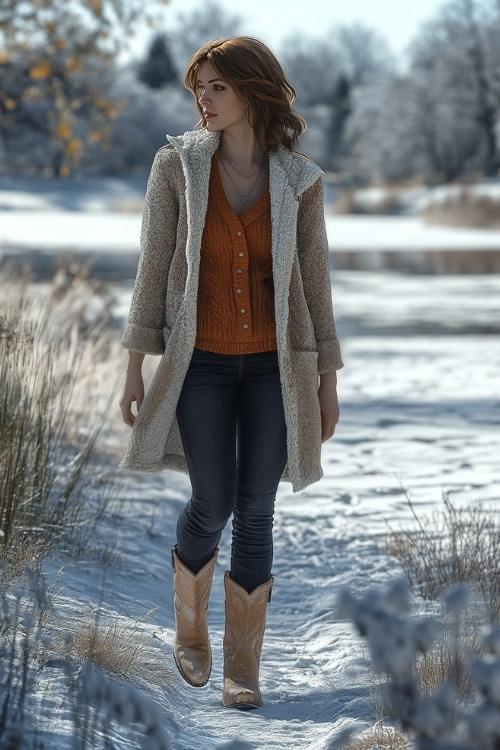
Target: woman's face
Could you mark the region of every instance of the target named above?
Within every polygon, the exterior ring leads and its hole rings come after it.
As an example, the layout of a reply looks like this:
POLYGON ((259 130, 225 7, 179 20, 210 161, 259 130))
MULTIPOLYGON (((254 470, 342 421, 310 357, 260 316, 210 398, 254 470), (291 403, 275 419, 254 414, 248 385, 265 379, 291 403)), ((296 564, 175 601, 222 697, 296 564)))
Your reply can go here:
POLYGON ((247 103, 229 84, 220 79, 210 63, 206 61, 200 65, 198 80, 198 98, 203 110, 203 114, 206 124, 207 130, 214 132, 242 127, 249 127, 247 116, 247 103))

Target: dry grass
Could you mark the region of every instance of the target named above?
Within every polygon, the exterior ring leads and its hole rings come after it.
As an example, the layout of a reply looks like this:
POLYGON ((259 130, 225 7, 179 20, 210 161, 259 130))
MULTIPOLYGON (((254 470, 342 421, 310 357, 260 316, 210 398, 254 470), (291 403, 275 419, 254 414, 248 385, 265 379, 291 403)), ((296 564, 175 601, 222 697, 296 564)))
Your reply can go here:
POLYGON ((95 528, 105 512, 109 513, 116 498, 116 480, 104 455, 102 428, 110 403, 116 407, 115 429, 119 413, 116 386, 125 367, 119 333, 112 315, 113 299, 106 287, 90 278, 87 267, 75 264, 70 257, 60 265, 50 283, 33 284, 29 272, 14 274, 4 267, 0 272, 0 502, 0 655, 0 747, 43 747, 38 737, 39 723, 31 702, 42 669, 48 665, 60 668, 68 680, 67 708, 74 723, 74 739, 79 748, 94 748, 96 736, 110 736, 110 723, 144 723, 144 741, 158 737, 158 747, 171 747, 141 692, 115 679, 106 680, 104 672, 147 687, 164 685, 172 679, 161 648, 155 646, 154 637, 143 624, 123 618, 106 618, 90 612, 74 618, 63 617, 56 611, 58 578, 48 585, 43 572, 44 558, 53 551, 63 560, 84 550, 86 556, 99 554, 100 568, 112 564, 118 551, 108 537, 105 549, 99 545, 95 528), (94 664, 95 674, 88 677, 94 664))
POLYGON ((367 731, 362 733, 351 739, 345 747, 345 750, 406 750, 409 746, 409 741, 408 737, 398 730, 392 727, 387 726, 381 721, 367 731))
POLYGON ((494 510, 485 508, 479 501, 467 508, 455 508, 449 499, 444 495, 442 509, 428 518, 418 517, 410 499, 407 498, 417 524, 417 529, 392 532, 387 543, 387 552, 398 558, 413 590, 417 591, 426 599, 440 599, 447 588, 460 584, 467 584, 474 596, 480 596, 490 622, 500 622, 500 522, 494 510))
POLYGON ((398 558, 414 592, 433 602, 442 602, 446 591, 460 584, 466 584, 471 600, 469 609, 461 612, 460 616, 450 613, 441 615, 442 632, 439 641, 428 653, 418 658, 414 670, 420 693, 424 697, 436 695, 445 684, 453 684, 459 701, 473 701, 477 698, 470 671, 470 665, 475 658, 482 655, 481 632, 486 624, 498 624, 500 616, 500 524, 493 509, 488 509, 478 502, 468 508, 455 508, 448 497, 444 496, 442 509, 428 518, 418 516, 408 495, 408 502, 417 523, 417 529, 392 532, 387 543, 387 551, 398 558))
POLYGON ((340 192, 332 208, 332 213, 338 215, 393 215, 401 212, 401 201, 398 189, 391 190, 390 188, 384 190, 379 199, 371 201, 364 200, 357 190, 353 189, 345 189, 340 192))
MULTIPOLYGON (((60 655, 74 663, 88 662, 102 672, 146 685, 163 686, 171 681, 172 676, 163 652, 153 641, 153 636, 144 626, 143 621, 131 620, 127 618, 103 616, 93 611, 78 617, 68 617, 55 621, 51 627, 52 634, 51 651, 45 655, 45 659, 60 655)), ((146 618, 152 613, 148 611, 146 618)))
MULTIPOLYGON (((0 527, 4 543, 18 543, 18 537, 28 535, 42 539, 45 547, 50 538, 69 537, 76 528, 89 532, 89 512, 97 519, 103 511, 102 503, 89 503, 86 495, 91 477, 88 469, 113 391, 113 384, 109 377, 110 363, 118 361, 113 350, 115 335, 112 331, 111 300, 105 289, 88 278, 88 268, 77 266, 70 259, 58 269, 49 285, 32 285, 28 272, 17 276, 5 269, 0 274, 1 289, 6 291, 0 307, 0 527)), ((107 491, 104 487, 96 496, 106 501, 107 491)))
POLYGON ((428 224, 442 225, 462 227, 483 228, 496 229, 500 228, 500 201, 489 197, 475 194, 463 187, 456 195, 451 195, 444 200, 430 204, 420 211, 420 217, 428 224))
POLYGON ((482 652, 479 631, 478 623, 465 623, 457 637, 458 643, 454 642, 448 627, 443 628, 441 639, 432 650, 425 654, 420 656, 416 663, 414 673, 418 683, 421 695, 425 697, 436 694, 446 684, 453 684, 458 698, 462 701, 473 699, 475 694, 470 671, 470 665, 472 658, 479 656, 482 652))

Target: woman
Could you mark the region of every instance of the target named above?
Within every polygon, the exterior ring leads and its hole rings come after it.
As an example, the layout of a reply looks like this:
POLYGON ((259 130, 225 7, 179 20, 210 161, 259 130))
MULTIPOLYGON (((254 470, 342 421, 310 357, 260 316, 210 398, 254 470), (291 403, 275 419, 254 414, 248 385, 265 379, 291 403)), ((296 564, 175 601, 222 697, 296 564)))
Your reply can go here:
POLYGON ((193 92, 200 117, 200 129, 174 138, 156 154, 148 184, 141 235, 141 254, 130 313, 122 342, 130 354, 121 406, 124 421, 134 428, 121 469, 146 472, 174 469, 189 472, 193 493, 177 522, 177 543, 172 551, 176 623, 174 654, 181 676, 194 687, 205 685, 212 666, 207 624, 207 609, 220 536, 232 514, 231 570, 225 573, 226 610, 223 705, 241 708, 260 707, 259 666, 267 606, 271 594, 273 546, 272 531, 275 496, 280 478, 289 479, 295 492, 321 478, 320 445, 332 435, 339 416, 335 373, 342 365, 333 317, 320 168, 295 150, 306 123, 290 110, 295 95, 274 55, 263 43, 247 36, 216 40, 203 46, 189 61, 184 85, 193 92), (159 354, 163 356, 146 397, 141 371, 144 354, 159 354))

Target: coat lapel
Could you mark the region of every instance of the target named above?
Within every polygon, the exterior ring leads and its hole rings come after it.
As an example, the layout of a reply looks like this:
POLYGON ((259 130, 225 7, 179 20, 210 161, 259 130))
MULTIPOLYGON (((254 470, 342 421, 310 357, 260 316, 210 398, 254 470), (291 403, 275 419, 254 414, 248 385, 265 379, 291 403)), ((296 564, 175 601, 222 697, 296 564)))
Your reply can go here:
POLYGON ((220 137, 219 133, 208 133, 204 131, 191 131, 177 137, 167 136, 168 140, 177 151, 180 157, 186 183, 187 238, 185 251, 187 266, 187 276, 183 303, 179 312, 179 317, 184 327, 184 344, 190 358, 195 342, 196 335, 197 303, 201 246, 209 195, 210 167, 211 159, 219 144, 220 137))
POLYGON ((322 173, 318 166, 304 157, 295 155, 282 146, 270 154, 269 181, 270 193, 273 271, 275 290, 275 301, 277 338, 285 347, 288 318, 288 301, 292 268, 295 255, 297 236, 297 218, 300 195, 315 183, 322 173))

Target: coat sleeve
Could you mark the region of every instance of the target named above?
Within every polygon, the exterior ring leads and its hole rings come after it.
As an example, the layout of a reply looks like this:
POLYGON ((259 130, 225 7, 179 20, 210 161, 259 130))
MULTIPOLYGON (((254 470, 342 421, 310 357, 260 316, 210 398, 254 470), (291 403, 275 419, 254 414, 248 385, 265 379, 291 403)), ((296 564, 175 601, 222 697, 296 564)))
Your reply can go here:
POLYGON ((140 239, 141 251, 128 320, 121 341, 123 348, 147 354, 163 354, 165 347, 164 334, 167 281, 170 265, 175 248, 179 210, 178 187, 172 176, 173 160, 178 156, 170 147, 164 147, 157 152, 154 160, 148 182, 144 206, 140 239))
POLYGON ((337 336, 334 318, 329 263, 329 249, 324 216, 323 184, 321 177, 300 196, 297 235, 297 247, 304 292, 314 328, 318 357, 318 370, 320 374, 343 368, 340 346, 337 336))

